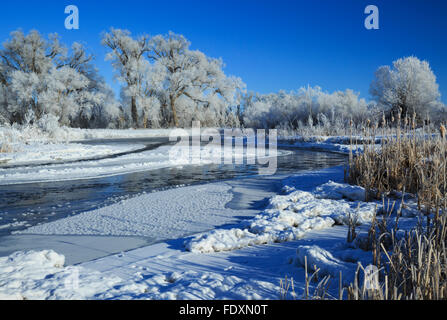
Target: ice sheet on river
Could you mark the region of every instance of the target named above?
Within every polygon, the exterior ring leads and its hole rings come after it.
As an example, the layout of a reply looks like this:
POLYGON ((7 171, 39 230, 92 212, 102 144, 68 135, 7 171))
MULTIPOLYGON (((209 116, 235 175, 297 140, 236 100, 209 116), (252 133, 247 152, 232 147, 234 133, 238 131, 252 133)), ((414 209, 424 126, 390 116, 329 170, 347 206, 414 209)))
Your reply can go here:
POLYGON ((216 225, 234 222, 232 209, 228 209, 224 206, 232 199, 231 186, 225 183, 214 183, 201 186, 190 186, 141 195, 132 199, 124 200, 116 204, 45 224, 40 225, 27 229, 22 233, 65 235, 100 235, 123 236, 143 236, 152 237, 162 240, 185 236, 190 233, 210 229, 216 225))

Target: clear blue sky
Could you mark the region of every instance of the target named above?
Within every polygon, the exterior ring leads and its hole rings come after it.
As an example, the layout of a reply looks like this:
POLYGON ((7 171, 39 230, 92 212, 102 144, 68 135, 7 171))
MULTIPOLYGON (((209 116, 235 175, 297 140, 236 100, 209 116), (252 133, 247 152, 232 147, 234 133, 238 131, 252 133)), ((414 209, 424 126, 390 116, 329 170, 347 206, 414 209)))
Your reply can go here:
POLYGON ((0 13, 0 38, 2 42, 8 38, 10 32, 19 28, 27 32, 35 28, 45 35, 56 31, 66 44, 76 41, 84 43, 96 57, 96 63, 101 73, 116 91, 120 87, 113 79, 113 72, 109 63, 104 61, 106 50, 100 46, 100 33, 112 27, 129 29, 135 35, 143 33, 154 35, 171 31, 182 34, 190 40, 194 49, 199 49, 209 56, 222 58, 226 64, 226 73, 239 76, 245 81, 249 90, 265 93, 295 89, 308 84, 321 86, 325 90, 332 91, 350 88, 361 93, 361 97, 369 98, 369 85, 377 68, 404 56, 414 55, 429 62, 438 79, 443 101, 447 102, 447 19, 447 0, 367 0, 270 0, 173 0, 169 1, 135 0, 115 1, 95 0, 70 0, 66 1, 30 0, 26 1, 3 1, 0 13), (78 5, 80 12, 80 30, 67 31, 64 27, 64 7, 70 4, 78 5), (380 11, 380 30, 365 30, 364 25, 364 9, 369 4, 377 5, 380 11))

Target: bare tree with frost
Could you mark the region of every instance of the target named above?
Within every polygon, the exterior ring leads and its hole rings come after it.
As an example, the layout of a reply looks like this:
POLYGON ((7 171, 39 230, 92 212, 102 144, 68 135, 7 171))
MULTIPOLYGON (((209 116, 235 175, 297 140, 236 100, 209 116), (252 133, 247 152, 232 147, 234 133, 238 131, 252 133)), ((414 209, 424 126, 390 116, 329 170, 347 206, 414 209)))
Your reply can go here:
POLYGON ((244 110, 243 117, 244 125, 259 128, 266 128, 296 129, 303 126, 313 127, 315 123, 328 128, 333 126, 342 127, 352 119, 357 122, 363 121, 368 114, 367 102, 363 99, 359 99, 359 94, 349 89, 332 93, 323 92, 319 86, 313 87, 308 86, 295 91, 288 92, 284 91, 265 95, 256 94, 249 99, 244 100, 244 110))

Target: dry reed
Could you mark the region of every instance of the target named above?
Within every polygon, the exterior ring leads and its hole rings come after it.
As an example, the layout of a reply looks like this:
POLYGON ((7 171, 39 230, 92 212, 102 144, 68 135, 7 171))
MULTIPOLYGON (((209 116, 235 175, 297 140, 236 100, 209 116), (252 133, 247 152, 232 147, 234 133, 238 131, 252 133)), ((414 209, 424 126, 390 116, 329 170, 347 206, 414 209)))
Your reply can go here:
MULTIPOLYGON (((366 291, 355 283, 348 288, 348 299, 414 300, 447 299, 447 256, 446 245, 447 239, 446 214, 446 163, 446 129, 444 125, 439 126, 439 134, 432 134, 424 127, 416 129, 416 117, 402 119, 399 113, 396 119, 391 119, 392 123, 387 123, 385 117, 381 123, 382 128, 365 128, 365 135, 363 145, 364 152, 356 157, 351 155, 347 177, 348 182, 366 187, 366 201, 373 199, 384 199, 397 191, 403 196, 408 193, 417 199, 418 209, 424 213, 427 221, 405 235, 402 239, 396 239, 394 231, 387 226, 387 219, 383 218, 380 222, 374 217, 366 243, 367 249, 372 251, 373 263, 381 269, 381 286, 373 293, 366 291), (394 131, 392 135, 383 134, 380 149, 370 141, 375 141, 375 136, 390 129, 394 131), (385 256, 387 261, 381 262, 381 256, 385 256)), ((399 210, 396 216, 396 227, 399 219, 399 210)), ((388 213, 388 218, 393 210, 388 213)))

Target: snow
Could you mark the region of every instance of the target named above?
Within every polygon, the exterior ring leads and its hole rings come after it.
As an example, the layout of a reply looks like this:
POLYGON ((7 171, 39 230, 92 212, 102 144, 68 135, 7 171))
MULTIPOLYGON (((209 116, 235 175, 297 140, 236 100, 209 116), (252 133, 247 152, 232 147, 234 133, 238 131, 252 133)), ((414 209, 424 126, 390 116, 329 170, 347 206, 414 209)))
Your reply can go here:
POLYGON ((343 199, 345 198, 352 201, 365 201, 365 190, 363 187, 346 184, 342 184, 331 181, 320 186, 315 189, 315 193, 319 198, 323 198, 337 200, 343 199))
POLYGON ((226 209, 224 205, 232 199, 232 195, 229 191, 232 187, 223 183, 217 183, 204 186, 192 186, 167 190, 159 192, 146 194, 114 204, 110 206, 90 211, 71 217, 32 227, 20 233, 23 234, 84 235, 143 236, 163 240, 176 238, 205 229, 210 229, 215 225, 233 222, 231 209, 226 209), (168 199, 175 199, 175 201, 165 201, 168 199))
MULTIPOLYGON (((66 126, 54 128, 53 131, 46 131, 34 126, 16 127, 10 127, 0 126, 0 141, 8 141, 12 144, 23 144, 36 142, 45 143, 77 142, 81 141, 92 140, 119 139, 133 139, 142 138, 165 137, 169 137, 173 129, 85 129, 65 127, 66 126)), ((189 133, 191 129, 184 129, 189 133)))
MULTIPOLYGON (((172 131, 172 129, 105 129, 85 129, 71 128, 63 127, 64 133, 62 135, 66 140, 73 141, 93 140, 112 139, 132 139, 139 138, 162 137, 168 137, 172 131)), ((188 132, 191 131, 188 129, 184 129, 188 132)))
MULTIPOLYGON (((331 275, 337 280, 339 270, 343 271, 344 284, 348 284, 352 279, 351 275, 355 272, 357 259, 366 265, 370 262, 370 253, 339 246, 344 242, 347 228, 338 226, 331 229, 330 233, 322 230, 310 232, 307 238, 293 242, 248 247, 235 251, 210 254, 196 254, 182 250, 179 241, 164 242, 95 260, 76 266, 61 267, 59 262, 56 267, 42 258, 32 261, 33 269, 22 265, 12 266, 10 257, 36 255, 36 252, 16 253, 0 260, 0 270, 7 270, 0 273, 0 290, 2 299, 180 299, 221 299, 252 300, 257 299, 280 299, 280 282, 286 276, 293 281, 298 298, 302 297, 304 285, 303 255, 307 255, 308 265, 311 271, 315 266, 320 269, 319 275, 331 275), (342 255, 349 250, 350 256, 342 255)), ((45 257, 45 251, 37 254, 45 257)), ((336 284, 330 289, 336 292, 336 284)))
POLYGON ((348 144, 340 144, 331 142, 317 141, 313 142, 307 141, 295 141, 297 142, 279 143, 278 146, 280 147, 284 146, 291 147, 307 149, 319 151, 324 151, 340 153, 347 154, 352 151, 353 155, 359 153, 363 151, 363 145, 356 145, 352 146, 348 144))
POLYGON ((100 157, 109 156, 126 152, 133 151, 144 148, 145 146, 141 144, 132 144, 128 145, 112 144, 93 145, 74 143, 66 144, 58 143, 52 144, 34 143, 30 143, 25 145, 21 145, 18 151, 10 153, 0 153, 0 164, 9 166, 47 163, 67 161, 75 161, 100 157))
POLYGON ((316 188, 314 192, 296 191, 284 196, 280 195, 272 197, 266 210, 252 219, 241 223, 241 227, 228 230, 214 230, 208 233, 198 235, 185 243, 186 249, 192 252, 215 252, 239 249, 246 246, 268 243, 290 241, 303 238, 309 231, 329 228, 336 224, 348 224, 349 217, 356 217, 359 223, 365 223, 370 222, 374 215, 377 204, 358 201, 347 201, 343 199, 355 200, 359 199, 364 189, 360 187, 355 187, 331 181, 316 188))
POLYGON ((59 235, 48 235, 22 234, 20 235, 10 235, 1 237, 0 257, 7 256, 19 251, 40 251, 50 249, 55 251, 60 254, 65 256, 65 261, 66 265, 74 265, 130 250, 150 245, 154 242, 151 238, 137 237, 100 236, 59 235))
MULTIPOLYGON (((364 266, 371 264, 372 254, 358 248, 356 243, 346 243, 347 216, 357 215, 359 238, 367 234, 369 222, 378 203, 364 203, 364 189, 344 184, 342 166, 323 170, 303 172, 283 179, 277 190, 284 190, 285 194, 271 194, 266 208, 260 210, 247 210, 250 202, 256 202, 264 193, 253 188, 260 184, 271 185, 278 176, 251 178, 250 183, 243 179, 186 187, 148 194, 144 194, 115 205, 28 229, 23 236, 30 236, 34 233, 69 235, 74 242, 76 235, 111 236, 140 235, 159 239, 153 243, 137 249, 83 262, 79 265, 62 267, 63 257, 59 254, 43 251, 19 252, 0 259, 0 297, 7 299, 271 299, 280 299, 280 281, 286 277, 293 280, 297 298, 301 298, 304 290, 304 256, 310 272, 319 268, 319 278, 328 275, 334 280, 329 288, 332 295, 337 296, 339 271, 343 272, 343 282, 346 286, 352 281, 359 262, 364 266), (257 197, 243 199, 249 184, 257 197), (243 198, 234 196, 237 191, 243 198)), ((414 225, 415 218, 405 215, 399 220, 406 230, 414 225)))
POLYGON ((16 127, 0 127, 0 166, 13 166, 46 164, 62 162, 83 160, 109 156, 136 150, 141 149, 146 146, 139 142, 133 142, 126 144, 116 142, 114 143, 105 141, 103 144, 91 144, 79 143, 83 141, 114 139, 116 140, 125 139, 131 139, 165 137, 169 137, 172 130, 168 129, 125 129, 121 130, 111 129, 82 129, 63 127, 58 127, 50 132, 44 131, 37 127, 32 126, 16 127))
POLYGON ((100 272, 80 266, 72 266, 64 267, 64 257, 51 250, 38 251, 18 252, 0 259, 0 299, 7 300, 23 300, 62 299, 66 300, 95 299, 170 299, 190 300, 205 299, 261 299, 260 293, 268 289, 273 292, 279 289, 277 285, 257 280, 248 280, 235 276, 225 276, 216 272, 202 271, 194 271, 166 272, 148 276, 147 269, 132 265, 131 267, 134 271, 131 281, 123 279, 117 276, 104 275, 100 272))
POLYGON ((354 135, 350 136, 342 135, 338 136, 316 135, 305 136, 285 134, 278 137, 280 141, 278 147, 296 148, 337 153, 348 154, 351 152, 355 155, 363 152, 364 146, 364 142, 369 148, 373 148, 378 151, 381 147, 382 140, 390 137, 393 135, 378 135, 374 138, 365 138, 362 136, 354 135))
MULTIPOLYGON (((199 165, 216 163, 215 153, 213 149, 220 153, 221 147, 201 146, 201 156, 197 162, 193 158, 189 153, 190 147, 173 146, 162 146, 155 149, 106 159, 85 161, 81 163, 66 163, 41 166, 16 168, 0 169, 0 184, 5 185, 52 181, 59 181, 96 178, 157 169, 171 167, 177 167, 185 165, 199 165)), ((260 159, 260 157, 255 158, 255 154, 251 149, 243 148, 236 148, 230 153, 224 153, 223 159, 231 160, 233 156, 236 161, 242 161, 245 159, 260 159)), ((283 154, 287 151, 278 151, 278 154, 283 154)), ((267 158, 276 154, 272 152, 267 158)))
MULTIPOLYGON (((291 261, 292 264, 298 267, 305 267, 307 262, 307 268, 311 274, 318 270, 319 277, 331 276, 334 279, 339 278, 340 271, 345 279, 352 279, 353 273, 357 266, 355 263, 343 261, 337 258, 329 251, 316 245, 301 245, 297 248, 295 257, 291 261)), ((351 284, 347 281, 346 281, 345 285, 351 284)))
POLYGON ((98 272, 74 266, 64 267, 64 263, 65 257, 51 250, 45 250, 42 251, 17 252, 7 257, 0 258, 0 299, 5 300, 22 300, 26 299, 31 300, 54 299, 84 299, 94 296, 98 291, 101 292, 109 289, 118 283, 121 279, 114 277, 104 277, 98 272))
POLYGON ((267 286, 273 291, 277 289, 275 285, 263 282, 246 280, 236 276, 232 276, 226 277, 221 274, 212 272, 183 271, 185 272, 171 272, 157 275, 145 279, 144 273, 137 273, 140 280, 131 285, 123 285, 117 288, 113 288, 104 294, 102 298, 109 299, 115 298, 144 299, 171 300, 191 300, 204 299, 208 300, 217 299, 228 299, 235 300, 239 299, 258 300, 263 299, 258 293, 260 289, 265 290, 267 286))

